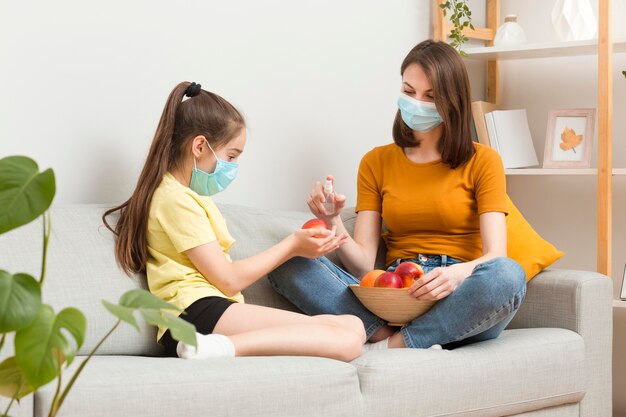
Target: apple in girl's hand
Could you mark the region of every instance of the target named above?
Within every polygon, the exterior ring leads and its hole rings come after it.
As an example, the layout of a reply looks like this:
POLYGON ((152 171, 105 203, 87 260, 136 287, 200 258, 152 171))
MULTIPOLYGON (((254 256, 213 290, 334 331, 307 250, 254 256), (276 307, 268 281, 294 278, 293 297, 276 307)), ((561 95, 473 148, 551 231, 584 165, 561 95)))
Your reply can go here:
POLYGON ((373 287, 377 278, 382 274, 386 272, 383 270, 376 269, 367 273, 361 278, 360 282, 360 286, 367 287, 373 287))
MULTIPOLYGON (((303 224, 301 228, 304 229, 328 229, 328 225, 327 224, 324 220, 316 218, 309 220, 303 224)), ((313 237, 326 237, 323 235, 317 235, 313 237)))
POLYGON ((413 262, 403 262, 398 265, 395 271, 402 279, 403 283, 403 287, 410 287, 414 281, 424 275, 424 272, 420 265, 413 262))
POLYGON ((379 277, 375 280, 374 287, 400 288, 404 287, 403 286, 403 282, 401 276, 394 272, 384 272, 378 276, 379 277))

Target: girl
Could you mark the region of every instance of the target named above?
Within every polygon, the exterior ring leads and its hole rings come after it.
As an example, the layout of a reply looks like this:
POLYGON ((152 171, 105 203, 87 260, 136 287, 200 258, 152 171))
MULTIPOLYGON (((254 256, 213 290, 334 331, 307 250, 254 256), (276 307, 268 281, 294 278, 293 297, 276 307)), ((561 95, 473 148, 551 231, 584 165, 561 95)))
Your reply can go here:
POLYGON ((271 355, 299 355, 320 356, 349 361, 360 355, 365 336, 363 324, 357 317, 349 315, 333 316, 327 315, 309 316, 266 307, 245 304, 241 291, 293 256, 315 258, 334 250, 346 243, 347 235, 335 235, 335 227, 331 231, 318 229, 298 230, 274 246, 255 256, 232 263, 227 252, 234 242, 226 227, 225 221, 210 196, 225 189, 236 176, 238 159, 246 145, 246 130, 242 115, 222 97, 202 89, 199 83, 182 82, 173 89, 165 106, 146 161, 132 196, 123 204, 104 213, 103 221, 116 235, 116 259, 120 267, 128 274, 146 271, 150 292, 186 312, 182 317, 196 326, 197 348, 174 341, 166 329, 160 328, 156 339, 165 345, 166 355, 187 358, 205 358, 219 356, 271 355), (114 228, 107 223, 106 217, 118 210, 120 218, 114 228))
MULTIPOLYGON (((424 41, 410 51, 401 66, 402 86, 393 128, 394 143, 375 148, 362 158, 358 173, 357 216, 353 238, 337 251, 347 273, 324 258, 313 260, 294 258, 270 274, 270 280, 277 290, 307 313, 355 314, 365 322, 367 338, 376 343, 365 348, 427 348, 442 345, 448 348, 497 337, 513 317, 525 295, 525 272, 515 261, 506 257, 506 210, 504 169, 499 155, 492 149, 472 142, 470 130, 470 87, 465 67, 458 53, 445 42, 424 41), (387 268, 392 271, 401 261, 412 261, 422 266, 426 274, 407 290, 417 299, 440 300, 427 313, 400 329, 390 327, 363 307, 346 288, 374 267, 383 221, 387 230, 382 234, 387 247, 387 268)), ((346 233, 339 212, 345 203, 345 196, 336 196, 335 213, 327 213, 322 205, 324 198, 321 186, 318 182, 307 199, 311 212, 346 233)))

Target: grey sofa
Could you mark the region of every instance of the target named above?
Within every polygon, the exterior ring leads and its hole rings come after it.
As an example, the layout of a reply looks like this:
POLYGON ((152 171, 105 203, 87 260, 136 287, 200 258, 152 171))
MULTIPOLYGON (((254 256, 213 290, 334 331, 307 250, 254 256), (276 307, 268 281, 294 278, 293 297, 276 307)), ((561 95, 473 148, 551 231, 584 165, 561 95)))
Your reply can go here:
MULTIPOLYGON (((143 323, 141 333, 126 325, 121 325, 84 370, 62 408, 59 416, 257 416, 262 417, 285 416, 494 416, 511 415, 539 417, 560 416, 611 417, 612 284, 608 277, 592 272, 547 269, 530 282, 524 304, 509 328, 497 339, 449 351, 415 350, 401 349, 370 352, 349 363, 313 357, 249 357, 194 361, 161 357, 155 341, 155 329, 143 323)), ((58 309, 74 305, 88 317, 88 334, 80 355, 85 355, 115 322, 99 300, 115 301, 128 289, 145 286, 143 277, 129 278, 120 272, 113 258, 113 237, 100 223, 104 205, 73 205, 52 207, 52 232, 44 300, 58 309)), ((308 213, 266 210, 247 207, 219 205, 237 242, 231 252, 234 259, 247 257, 275 243, 311 217, 308 213)), ((41 223, 35 222, 0 237, 0 268, 15 272, 26 271, 38 276, 41 248, 41 223)), ((46 416, 55 386, 51 383, 12 408, 11 416, 46 416)), ((274 292, 265 278, 244 292, 248 302, 290 309, 295 308, 274 292)), ((0 355, 7 357, 13 347, 10 339, 0 355)), ((354 214, 347 210, 344 217, 349 225, 354 223, 354 214)), ((80 356, 66 373, 65 381, 80 360, 80 356)), ((4 409, 7 400, 1 399, 0 406, 4 409)))

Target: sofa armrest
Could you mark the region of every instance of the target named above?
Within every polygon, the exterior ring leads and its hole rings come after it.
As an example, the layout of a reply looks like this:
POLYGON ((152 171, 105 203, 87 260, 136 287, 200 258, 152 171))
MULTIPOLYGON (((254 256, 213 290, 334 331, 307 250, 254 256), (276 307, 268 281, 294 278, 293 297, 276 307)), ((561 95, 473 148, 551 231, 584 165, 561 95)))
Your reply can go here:
POLYGON ((612 417, 612 348, 613 316, 612 305, 613 283, 607 276, 595 272, 553 269, 544 271, 531 280, 528 284, 525 300, 508 328, 521 328, 554 327, 568 329, 578 333, 584 340, 586 353, 587 387, 585 397, 581 403, 580 416, 601 416, 612 417))
POLYGON ((578 333, 583 336, 599 327, 606 328, 612 317, 612 281, 604 275, 598 273, 585 271, 548 269, 540 273, 528 283, 525 300, 508 328, 524 328, 551 327, 568 329, 578 333))

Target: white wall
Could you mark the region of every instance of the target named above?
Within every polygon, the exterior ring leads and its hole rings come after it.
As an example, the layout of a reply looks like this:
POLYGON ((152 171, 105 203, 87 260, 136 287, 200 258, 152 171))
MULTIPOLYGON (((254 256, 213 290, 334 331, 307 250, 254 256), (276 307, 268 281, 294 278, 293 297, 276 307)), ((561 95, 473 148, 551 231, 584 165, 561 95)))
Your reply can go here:
POLYGON ((305 198, 314 181, 330 173, 336 175, 338 191, 348 195, 348 202, 354 204, 357 166, 361 156, 372 147, 390 142, 396 97, 400 87, 399 66, 410 48, 430 35, 431 2, 406 0, 390 2, 371 0, 330 1, 246 0, 222 1, 193 0, 184 2, 115 0, 95 3, 75 0, 3 3, 0 24, 0 155, 23 154, 33 157, 43 167, 53 167, 57 176, 57 203, 88 202, 120 202, 128 198, 134 187, 168 93, 179 80, 195 81, 226 98, 241 109, 248 121, 250 134, 237 181, 215 200, 271 208, 306 209, 305 198))

